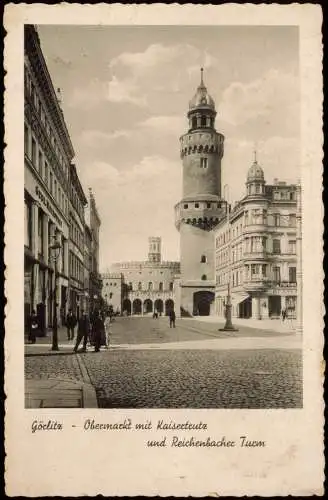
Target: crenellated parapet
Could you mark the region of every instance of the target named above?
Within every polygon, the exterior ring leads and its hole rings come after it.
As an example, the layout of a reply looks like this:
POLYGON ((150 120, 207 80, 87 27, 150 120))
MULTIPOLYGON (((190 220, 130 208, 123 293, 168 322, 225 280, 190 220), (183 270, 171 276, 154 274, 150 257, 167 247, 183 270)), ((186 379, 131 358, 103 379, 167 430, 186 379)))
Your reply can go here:
POLYGON ((113 263, 111 267, 112 271, 119 270, 131 270, 154 269, 165 269, 176 270, 177 272, 180 268, 180 263, 173 261, 163 261, 160 263, 145 261, 130 261, 128 262, 123 262, 113 263))
POLYGON ((194 131, 186 134, 180 137, 180 154, 181 158, 188 155, 195 154, 213 154, 218 155, 220 159, 223 157, 224 151, 224 136, 221 134, 213 130, 202 130, 198 131, 194 131))

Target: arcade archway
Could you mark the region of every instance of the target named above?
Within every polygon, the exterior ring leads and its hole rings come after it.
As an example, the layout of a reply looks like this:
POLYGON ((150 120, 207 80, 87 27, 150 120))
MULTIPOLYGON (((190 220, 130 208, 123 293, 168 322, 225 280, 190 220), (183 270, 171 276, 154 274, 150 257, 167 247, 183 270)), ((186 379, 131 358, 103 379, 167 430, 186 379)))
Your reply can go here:
POLYGON ((162 314, 163 312, 164 307, 163 304, 163 300, 161 299, 156 299, 154 304, 154 308, 157 313, 162 314))
POLYGON ((133 314, 141 314, 142 310, 142 303, 140 299, 135 299, 133 302, 133 314))
POLYGON ((193 314, 196 315, 202 316, 206 316, 210 315, 210 308, 211 304, 214 300, 215 296, 213 292, 207 291, 199 291, 194 293, 193 302, 193 314))
POLYGON ((130 299, 124 299, 122 304, 123 314, 131 315, 131 303, 130 299))
POLYGON ((152 313, 153 311, 153 303, 151 299, 146 299, 144 302, 144 312, 145 314, 152 313))
POLYGON ((174 301, 171 299, 167 299, 165 302, 165 315, 168 316, 170 311, 174 309, 174 301))

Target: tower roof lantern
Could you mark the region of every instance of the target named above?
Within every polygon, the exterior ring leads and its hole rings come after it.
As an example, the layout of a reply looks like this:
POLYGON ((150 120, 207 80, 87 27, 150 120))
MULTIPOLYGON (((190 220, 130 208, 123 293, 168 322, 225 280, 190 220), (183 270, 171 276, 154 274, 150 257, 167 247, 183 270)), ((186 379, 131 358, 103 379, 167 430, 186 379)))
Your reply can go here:
POLYGON ((203 80, 203 68, 201 68, 201 80, 199 85, 195 94, 189 103, 189 109, 190 111, 198 108, 205 108, 203 107, 210 108, 214 110, 215 110, 215 103, 212 97, 209 95, 206 87, 203 80))

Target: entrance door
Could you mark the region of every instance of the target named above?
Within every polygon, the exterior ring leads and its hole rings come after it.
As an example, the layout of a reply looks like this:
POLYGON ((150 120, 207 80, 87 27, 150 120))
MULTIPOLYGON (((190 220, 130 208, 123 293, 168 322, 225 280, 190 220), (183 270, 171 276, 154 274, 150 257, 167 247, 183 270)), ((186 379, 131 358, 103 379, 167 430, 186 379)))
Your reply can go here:
POLYGON ((268 302, 269 310, 269 317, 280 317, 281 311, 281 297, 279 296, 269 296, 268 302))
POLYGON ((200 291, 194 293, 193 308, 193 314, 196 315, 202 316, 206 316, 210 315, 210 308, 211 304, 214 300, 214 293, 209 291, 200 291))
POLYGON ((252 301, 251 297, 247 297, 246 299, 239 304, 239 317, 247 319, 252 317, 252 301))

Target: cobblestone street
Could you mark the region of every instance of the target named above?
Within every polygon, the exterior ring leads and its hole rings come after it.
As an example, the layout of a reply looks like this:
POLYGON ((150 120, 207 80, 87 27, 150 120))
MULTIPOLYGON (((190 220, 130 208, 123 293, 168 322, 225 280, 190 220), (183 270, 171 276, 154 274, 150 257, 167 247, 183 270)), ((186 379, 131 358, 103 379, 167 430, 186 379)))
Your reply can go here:
POLYGON ((170 329, 165 318, 154 320, 150 318, 119 318, 114 322, 110 351, 104 350, 98 353, 88 352, 77 356, 66 350, 59 355, 29 356, 25 358, 25 366, 26 378, 63 378, 80 381, 82 377, 79 362, 83 364, 97 393, 99 407, 104 408, 296 408, 302 406, 302 366, 300 349, 279 349, 280 336, 271 332, 261 332, 257 330, 241 329, 233 334, 232 342, 239 343, 247 336, 249 341, 254 343, 254 348, 240 349, 226 349, 228 332, 218 332, 214 325, 178 321, 176 329, 170 329), (222 344, 222 348, 210 349, 206 347, 214 335, 222 344), (272 342, 278 347, 263 349, 256 347, 262 334, 261 342, 272 342), (204 339, 205 347, 201 349, 189 349, 190 341, 200 341, 204 339), (131 349, 122 348, 129 345, 131 349), (148 343, 148 348, 142 347, 148 343))

